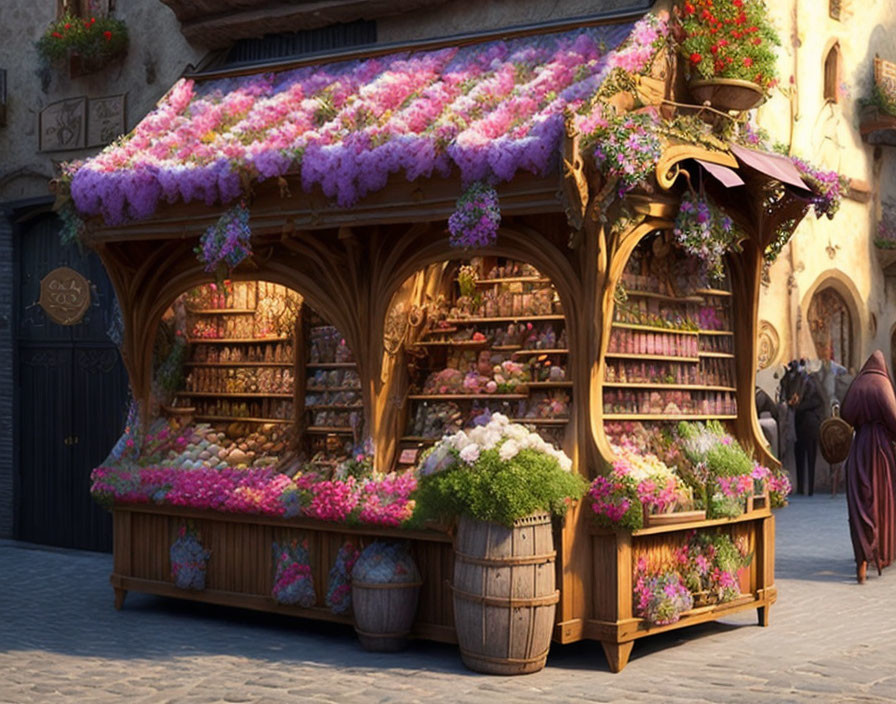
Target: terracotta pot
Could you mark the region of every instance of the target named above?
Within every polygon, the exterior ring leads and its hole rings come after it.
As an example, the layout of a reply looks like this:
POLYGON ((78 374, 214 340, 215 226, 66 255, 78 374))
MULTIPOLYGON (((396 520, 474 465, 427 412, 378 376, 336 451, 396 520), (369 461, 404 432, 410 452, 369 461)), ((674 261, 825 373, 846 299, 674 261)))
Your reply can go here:
POLYGON ((756 107, 766 100, 765 91, 757 84, 745 80, 716 78, 703 80, 691 80, 689 84, 689 91, 696 104, 702 105, 708 103, 713 108, 723 111, 745 111, 756 107))

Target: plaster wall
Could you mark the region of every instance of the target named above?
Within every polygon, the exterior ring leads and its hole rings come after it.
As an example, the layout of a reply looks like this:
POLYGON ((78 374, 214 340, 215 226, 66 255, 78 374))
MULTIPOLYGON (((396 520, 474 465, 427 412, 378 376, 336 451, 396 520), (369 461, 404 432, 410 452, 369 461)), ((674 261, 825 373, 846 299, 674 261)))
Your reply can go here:
MULTIPOLYGON (((896 291, 887 285, 873 245, 879 213, 879 199, 896 198, 896 162, 888 147, 878 151, 862 142, 859 132, 860 100, 871 95, 874 55, 896 60, 896 38, 891 31, 896 23, 896 0, 867 0, 850 3, 841 21, 830 19, 827 0, 791 0, 785 3, 768 3, 782 41, 778 65, 782 83, 772 98, 757 111, 758 124, 770 132, 773 141, 789 146, 792 153, 852 179, 863 181, 871 188, 872 196, 868 203, 846 198, 833 221, 809 214, 770 270, 770 284, 762 289, 758 316, 772 324, 780 335, 781 346, 774 368, 794 357, 817 357, 806 320, 812 293, 829 284, 833 285, 853 310, 854 366, 860 366, 868 355, 879 346, 890 357, 889 333, 896 321, 896 291), (837 104, 824 100, 824 60, 835 41, 841 49, 841 93, 837 104)), ((771 371, 760 375, 760 383, 771 393, 776 384, 771 371)))

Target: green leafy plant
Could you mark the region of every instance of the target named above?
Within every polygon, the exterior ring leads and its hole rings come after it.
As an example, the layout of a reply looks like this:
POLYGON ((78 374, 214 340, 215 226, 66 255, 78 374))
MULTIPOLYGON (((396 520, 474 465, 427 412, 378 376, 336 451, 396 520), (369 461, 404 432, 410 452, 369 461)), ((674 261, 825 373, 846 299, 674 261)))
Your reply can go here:
POLYGON ((418 487, 413 496, 416 502, 414 519, 418 524, 428 520, 443 521, 464 514, 480 520, 511 526, 515 520, 543 511, 562 516, 572 501, 583 496, 586 484, 583 479, 569 471, 571 463, 567 457, 521 425, 511 423, 502 414, 494 414, 488 424, 444 438, 424 457, 420 467, 418 487))
POLYGON ((682 0, 676 5, 675 12, 683 36, 679 48, 691 77, 704 79, 719 78, 738 79, 756 83, 768 95, 777 82, 775 47, 780 45, 780 40, 768 17, 768 10, 763 0, 682 0))
POLYGON ((103 63, 116 57, 127 50, 129 39, 127 27, 123 21, 114 17, 82 18, 66 15, 49 26, 36 45, 39 54, 47 63, 55 63, 66 58, 69 52, 73 51, 88 59, 103 63))

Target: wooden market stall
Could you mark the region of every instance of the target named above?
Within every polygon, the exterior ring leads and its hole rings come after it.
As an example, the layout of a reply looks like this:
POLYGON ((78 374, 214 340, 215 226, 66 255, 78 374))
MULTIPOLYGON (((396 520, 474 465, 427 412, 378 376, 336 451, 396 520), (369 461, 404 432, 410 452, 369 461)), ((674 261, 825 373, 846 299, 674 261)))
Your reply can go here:
MULTIPOLYGON (((574 471, 591 480, 612 462, 612 423, 717 419, 764 464, 775 465, 761 440, 754 407, 757 308, 764 250, 775 240, 788 235, 807 211, 806 191, 778 158, 711 139, 697 141, 666 132, 649 187, 632 190, 622 201, 608 197, 607 183, 567 115, 561 163, 537 175, 521 169, 498 186, 502 219, 495 243, 465 251, 450 247, 446 228, 462 186, 457 169, 411 181, 399 173, 352 205, 340 206, 317 185, 303 191, 303 174, 293 169, 251 184, 252 256, 230 273, 236 287, 264 284, 293 292, 302 300, 294 329, 272 343, 282 351, 247 351, 267 342, 227 334, 220 341, 192 340, 189 360, 192 370, 254 366, 281 369, 277 391, 207 390, 195 385, 179 391, 200 421, 286 423, 292 429, 280 452, 308 457, 328 447, 313 435, 371 437, 376 447, 375 466, 382 471, 413 466, 422 448, 483 410, 504 411, 560 445, 573 460, 574 471), (744 231, 739 251, 726 256, 724 283, 678 285, 669 278, 688 263, 663 255, 683 191, 698 180, 744 231), (442 392, 430 378, 481 359, 486 367, 505 362, 524 366, 530 377, 520 388, 502 393, 480 389, 442 392), (685 310, 698 303, 718 311, 718 329, 660 330, 637 321, 638 311, 685 310), (312 356, 312 337, 336 334, 348 356, 312 356), (470 267, 480 303, 474 307, 455 282, 461 266, 470 267), (283 407, 232 408, 261 393, 282 395, 283 407), (237 358, 209 360, 208 347, 242 348, 237 358), (730 188, 708 175, 721 170, 738 175, 742 185, 730 188), (316 422, 315 412, 354 414, 351 421, 316 422), (326 373, 351 370, 353 381, 328 383, 326 373), (329 391, 354 394, 338 401, 308 397, 329 391), (629 292, 626 306, 617 303, 620 283, 629 292), (229 393, 229 414, 216 406, 229 393)), ((764 626, 774 600, 774 519, 766 499, 736 518, 653 525, 634 531, 597 528, 586 499, 555 526, 558 598, 553 641, 600 640, 613 672, 623 669, 636 638, 717 618, 745 609, 756 609, 764 626), (633 612, 632 575, 639 554, 672 550, 691 529, 719 528, 746 540, 754 556, 736 601, 694 609, 672 625, 650 627, 633 612)), ((119 501, 114 506, 114 569, 111 579, 119 608, 130 590, 349 623, 350 616, 332 614, 320 596, 312 606, 280 606, 270 597, 273 577, 272 543, 306 541, 314 582, 324 585, 342 544, 382 537, 409 539, 423 582, 413 634, 446 642, 456 642, 451 592, 447 584, 455 561, 449 532, 368 526, 119 501), (172 584, 169 548, 184 520, 196 525, 211 553, 204 591, 187 591, 172 584)), ((84 239, 99 253, 115 286, 125 322, 122 352, 145 424, 153 410, 154 341, 166 311, 189 291, 203 291, 211 277, 192 253, 198 238, 220 216, 221 208, 180 202, 162 206, 149 218, 119 224, 95 218, 84 239)), ((671 55, 632 89, 631 97, 669 107, 686 101, 671 55)), ((619 43, 632 28, 617 21, 553 28, 551 32, 583 32, 619 43)), ((194 76, 195 82, 237 89, 244 75, 194 76)), ((237 309, 203 313, 210 318, 244 315, 261 302, 247 298, 237 309)), ((502 36, 507 41, 540 43, 544 37, 532 31, 502 36)), ((496 38, 478 37, 463 43, 468 50, 493 47, 496 38)), ((303 70, 301 63, 275 69, 303 70)))

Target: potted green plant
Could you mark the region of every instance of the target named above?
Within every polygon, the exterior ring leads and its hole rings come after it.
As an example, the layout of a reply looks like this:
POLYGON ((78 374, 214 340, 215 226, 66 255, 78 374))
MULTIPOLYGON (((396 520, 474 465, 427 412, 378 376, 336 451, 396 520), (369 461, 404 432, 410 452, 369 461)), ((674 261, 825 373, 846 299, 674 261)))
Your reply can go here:
POLYGON ((553 546, 551 515, 562 515, 584 493, 585 481, 571 471, 571 460, 533 432, 497 413, 486 424, 443 438, 421 461, 415 518, 420 519, 459 518, 455 540, 454 593, 455 627, 463 661, 470 669, 495 674, 521 674, 538 671, 545 665, 559 593, 555 590, 555 553, 553 546), (509 627, 523 611, 535 626, 528 631, 509 627), (499 578, 511 570, 517 576, 513 581, 499 578), (509 624, 506 628, 493 627, 499 623, 509 624))
POLYGON ((744 111, 757 106, 766 99, 777 82, 775 46, 780 45, 780 41, 770 21, 764 0, 680 0, 675 8, 680 53, 683 59, 692 97, 701 104, 709 103, 712 107, 722 110, 744 111))
POLYGON ((127 51, 129 40, 127 26, 122 20, 111 17, 100 17, 80 18, 67 15, 50 25, 36 44, 38 52, 43 61, 52 65, 66 65, 71 78, 97 71, 127 51))

